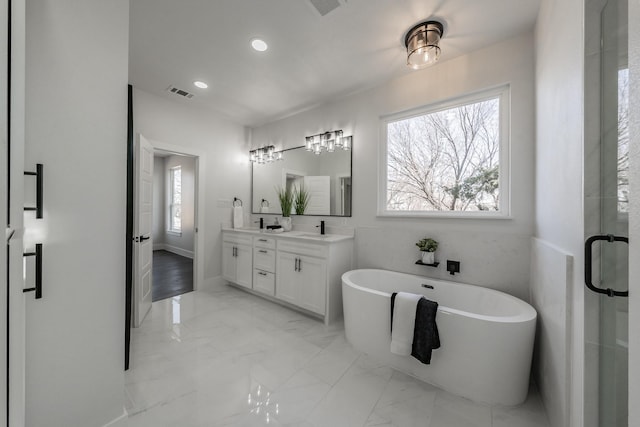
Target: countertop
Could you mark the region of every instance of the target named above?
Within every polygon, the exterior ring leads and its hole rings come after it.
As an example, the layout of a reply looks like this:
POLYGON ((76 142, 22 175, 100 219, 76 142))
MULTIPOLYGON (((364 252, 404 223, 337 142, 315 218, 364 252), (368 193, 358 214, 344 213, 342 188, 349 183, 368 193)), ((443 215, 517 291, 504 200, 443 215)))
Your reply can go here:
POLYGON ((251 234, 258 236, 273 236, 279 238, 284 238, 304 241, 324 243, 333 243, 348 240, 355 238, 351 235, 333 234, 326 234, 322 235, 318 232, 314 233, 313 232, 297 231, 293 230, 288 232, 277 232, 267 231, 266 229, 252 228, 247 227, 245 228, 233 228, 223 227, 221 231, 235 232, 251 234))

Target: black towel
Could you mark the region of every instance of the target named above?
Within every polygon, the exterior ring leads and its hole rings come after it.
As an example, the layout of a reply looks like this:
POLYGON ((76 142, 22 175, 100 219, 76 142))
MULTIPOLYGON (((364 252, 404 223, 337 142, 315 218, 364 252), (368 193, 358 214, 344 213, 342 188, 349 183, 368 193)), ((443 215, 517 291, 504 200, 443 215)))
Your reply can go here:
MULTIPOLYGON (((417 305, 412 348, 412 356, 424 364, 429 364, 431 359, 432 350, 440 348, 440 343, 436 320, 435 321, 438 304, 423 297, 419 301, 417 305)), ((393 315, 396 292, 391 295, 391 330, 393 326, 393 315)))

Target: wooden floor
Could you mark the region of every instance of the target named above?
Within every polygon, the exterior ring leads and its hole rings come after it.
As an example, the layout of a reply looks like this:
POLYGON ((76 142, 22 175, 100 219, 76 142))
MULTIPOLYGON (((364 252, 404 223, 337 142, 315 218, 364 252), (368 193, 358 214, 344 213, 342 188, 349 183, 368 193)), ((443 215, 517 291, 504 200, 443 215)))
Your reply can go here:
POLYGON ((153 252, 153 273, 152 296, 152 301, 156 301, 193 291, 193 260, 164 250, 158 250, 153 252))

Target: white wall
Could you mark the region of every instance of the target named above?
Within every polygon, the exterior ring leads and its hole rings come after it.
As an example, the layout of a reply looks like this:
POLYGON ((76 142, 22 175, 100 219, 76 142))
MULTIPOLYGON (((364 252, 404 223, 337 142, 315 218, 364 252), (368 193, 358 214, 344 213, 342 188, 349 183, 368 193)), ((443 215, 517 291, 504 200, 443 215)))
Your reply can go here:
POLYGON ((26 426, 103 426, 117 420, 124 421, 124 371, 126 163, 127 130, 128 32, 128 0, 67 2, 34 0, 27 2, 26 119, 25 170, 32 170, 36 163, 44 163, 44 218, 36 220, 33 214, 25 214, 25 249, 32 249, 35 242, 43 242, 43 299, 35 300, 32 293, 26 295, 26 426))
POLYGON ((160 157, 154 156, 154 163, 153 190, 152 237, 154 246, 154 250, 161 249, 165 242, 165 233, 166 229, 165 222, 166 221, 165 214, 165 157, 160 157))
MULTIPOLYGON (((198 225, 206 231, 199 236, 204 239, 205 282, 220 281, 222 252, 220 224, 231 224, 231 202, 234 196, 243 199, 247 205, 250 198, 250 173, 248 157, 249 145, 249 132, 242 126, 216 113, 192 107, 185 101, 175 101, 134 89, 134 122, 135 132, 140 133, 149 139, 178 147, 184 147, 203 153, 206 163, 199 166, 205 169, 205 179, 199 184, 204 186, 204 199, 199 202, 204 204, 205 214, 198 225)), ((248 209, 246 219, 248 223, 248 209)))
MULTIPOLYGON (((166 231, 169 225, 168 222, 164 223, 164 237, 165 249, 183 256, 193 257, 194 245, 194 229, 195 181, 195 160, 193 157, 173 155, 165 158, 164 172, 165 180, 164 184, 166 205, 165 203, 165 211, 170 203, 169 199, 170 195, 168 185, 169 170, 174 167, 181 166, 182 188, 182 230, 180 234, 171 233, 166 231)), ((164 220, 168 221, 168 217, 164 220)))
MULTIPOLYGON (((536 27, 536 152, 536 229, 535 234, 537 238, 573 256, 573 282, 568 293, 567 306, 560 308, 570 314, 569 334, 573 337, 566 358, 571 364, 568 373, 563 367, 555 366, 556 372, 537 372, 539 381, 555 374, 562 374, 565 378, 551 378, 555 386, 542 382, 543 398, 553 427, 581 426, 583 409, 582 396, 584 345, 583 284, 583 237, 584 231, 583 208, 583 131, 584 55, 583 28, 584 2, 580 0, 557 1, 543 0, 536 27), (568 398, 566 382, 570 379, 573 392, 568 398), (569 414, 565 403, 569 399, 571 409, 569 414)), ((566 348, 560 334, 558 343, 551 343, 549 349, 566 348)), ((533 291, 544 292, 544 285, 531 281, 533 291)), ((534 270, 533 277, 544 277, 544 272, 534 270)), ((544 306, 535 307, 539 310, 551 309, 544 306)), ((552 327, 563 328, 561 323, 552 327)))
MULTIPOLYGON (((630 234, 630 245, 629 260, 640 260, 640 99, 640 1, 629 1, 629 58, 631 91, 629 96, 630 102, 630 201, 631 206, 629 218, 630 234)), ((640 329, 636 326, 640 324, 640 262, 630 262, 629 325, 636 325, 629 328, 629 421, 629 426, 640 425, 640 371, 640 329)))
MULTIPOLYGON (((302 145, 306 136, 333 129, 343 129, 346 135, 353 135, 353 218, 323 218, 329 227, 347 225, 356 227, 357 267, 375 267, 458 280, 502 290, 528 300, 530 239, 533 229, 534 77, 533 34, 526 34, 462 57, 457 58, 417 72, 407 71, 406 75, 371 89, 297 115, 253 129, 253 145, 257 147, 272 140, 282 141, 287 148, 302 145), (377 218, 378 144, 381 126, 380 117, 506 83, 511 85, 512 219, 505 220, 377 218), (419 256, 415 242, 426 235, 440 241, 437 258, 444 262, 447 258, 461 261, 461 274, 451 277, 442 263, 438 269, 414 265, 419 256)), ((314 226, 320 218, 294 218, 294 226, 314 226)))

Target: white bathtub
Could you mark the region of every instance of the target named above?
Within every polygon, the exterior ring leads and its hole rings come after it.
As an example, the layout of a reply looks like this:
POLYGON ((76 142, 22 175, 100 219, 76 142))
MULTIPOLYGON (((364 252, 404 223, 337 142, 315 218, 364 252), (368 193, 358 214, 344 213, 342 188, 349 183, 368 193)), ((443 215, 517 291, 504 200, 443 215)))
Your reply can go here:
POLYGON ((535 309, 522 300, 501 292, 477 286, 432 279, 384 270, 363 269, 350 271, 342 275, 342 284, 346 338, 355 348, 399 370, 450 392, 479 402, 504 405, 516 405, 524 401, 527 395, 537 315, 535 309), (431 365, 422 364, 413 357, 396 355, 390 352, 390 293, 401 291, 421 294, 439 304, 436 320, 442 347, 433 351, 431 365), (434 286, 430 290, 422 285, 434 286))

